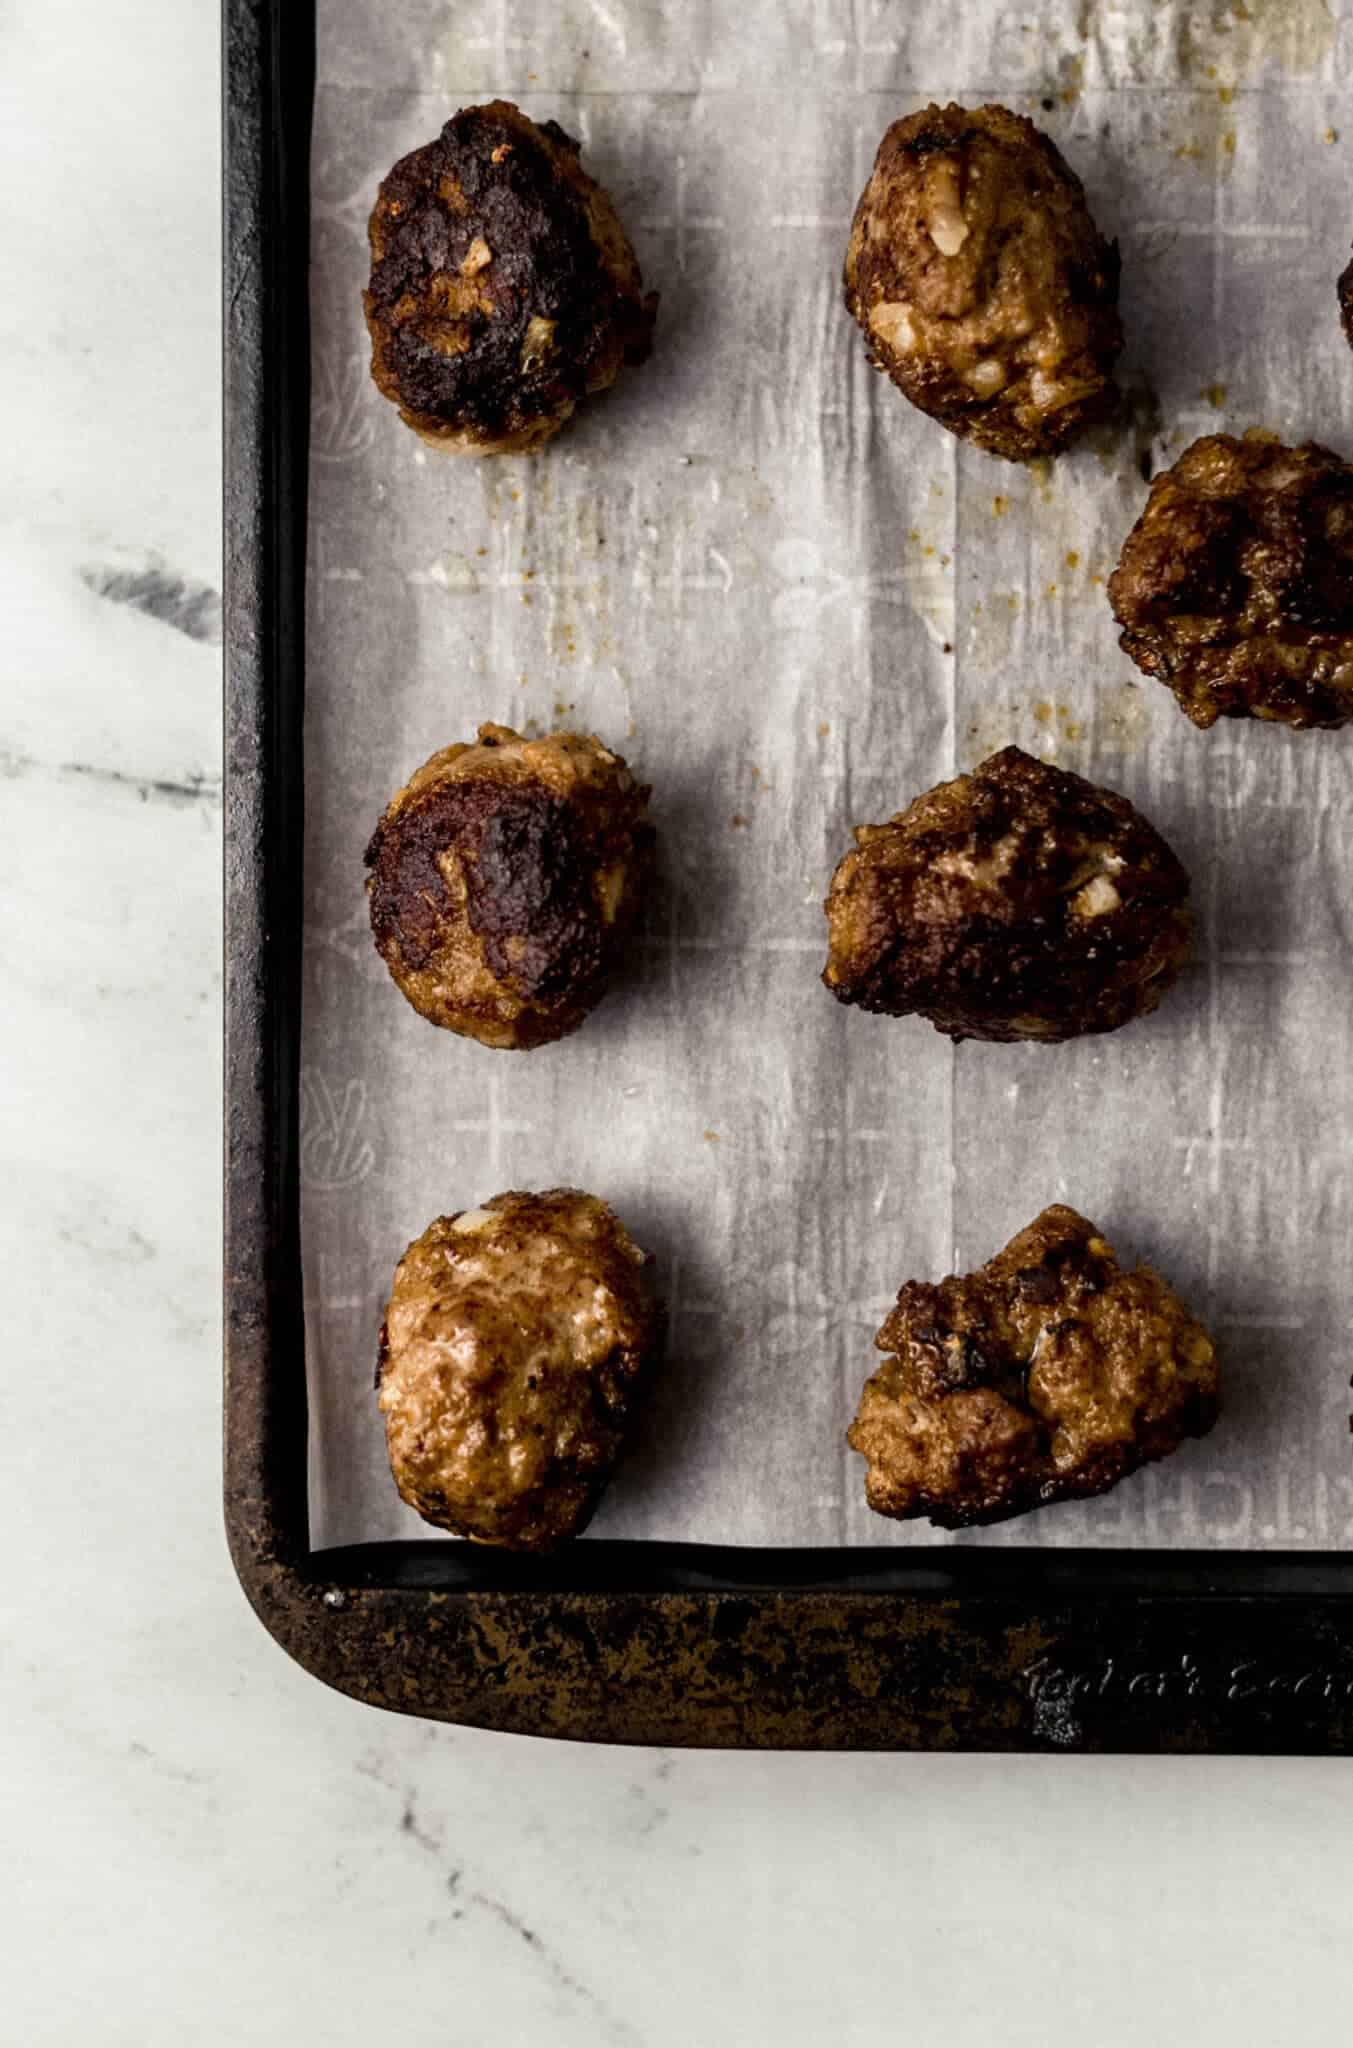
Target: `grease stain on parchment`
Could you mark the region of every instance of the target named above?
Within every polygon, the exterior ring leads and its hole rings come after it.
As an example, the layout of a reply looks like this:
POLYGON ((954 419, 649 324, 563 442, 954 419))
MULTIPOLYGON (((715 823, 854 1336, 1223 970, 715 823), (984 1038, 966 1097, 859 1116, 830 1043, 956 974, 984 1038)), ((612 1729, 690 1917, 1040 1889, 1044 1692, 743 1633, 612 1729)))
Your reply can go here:
POLYGON ((1286 75, 1294 76, 1314 73, 1332 44, 1336 25, 1326 0, 1219 0, 1211 5, 1181 7, 1176 15, 1179 65, 1184 75, 1200 78, 1220 77, 1233 85, 1251 79, 1270 63, 1286 75))
POLYGON ((1055 740, 1059 738, 1075 744, 1085 737, 1085 724, 1071 706, 1064 703, 1040 699, 1033 707, 1034 721, 1043 731, 1055 740))
POLYGON ((1151 721, 1146 693, 1130 682, 1096 689, 1089 710, 1060 700, 1040 698, 1028 703, 1016 698, 990 702, 976 709, 959 736, 960 765, 967 770, 1006 746, 1017 745, 1030 754, 1049 761, 1065 763, 1087 773, 1086 749, 1092 747, 1099 754, 1122 755, 1137 751, 1149 737, 1151 721))
POLYGON ((1206 87, 1243 85, 1257 80, 1269 70, 1292 78, 1314 74, 1333 45, 1337 24, 1326 0, 1161 0, 1130 13, 1116 5, 1102 6, 1099 0, 1082 0, 1075 23, 1080 42, 1094 46, 1097 73, 1107 84, 1142 83, 1168 78, 1206 87))

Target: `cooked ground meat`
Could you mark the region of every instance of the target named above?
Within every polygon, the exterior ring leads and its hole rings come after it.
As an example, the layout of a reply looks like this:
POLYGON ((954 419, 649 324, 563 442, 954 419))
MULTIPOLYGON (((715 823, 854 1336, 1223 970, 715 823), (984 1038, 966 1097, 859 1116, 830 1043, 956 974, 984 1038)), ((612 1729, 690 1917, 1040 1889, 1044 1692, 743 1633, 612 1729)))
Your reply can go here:
POLYGON ((571 1034, 600 999, 638 912, 651 861, 653 834, 643 815, 650 791, 636 782, 624 761, 594 738, 562 732, 530 740, 507 727, 485 724, 475 744, 454 744, 431 757, 389 804, 367 848, 369 908, 376 945, 408 1002, 431 1022, 497 1048, 527 1049, 571 1034))
POLYGON ((1119 255, 1095 228, 1079 181, 1050 139, 1025 118, 995 104, 969 110, 932 104, 888 128, 854 217, 845 266, 845 301, 869 342, 871 358, 915 405, 959 435, 996 455, 1018 460, 1055 453, 1112 405, 1111 370, 1124 342, 1117 310, 1119 255))
POLYGON ((823 981, 839 1001, 893 1016, 919 1014, 954 1039, 1055 1041, 1114 1029, 1155 1009, 1187 958, 1192 930, 1188 876, 1168 845, 1126 798, 1009 746, 972 771, 925 793, 886 824, 856 827, 856 845, 837 866, 825 905, 830 951, 823 981))
POLYGON ((1153 482, 1146 507, 1127 538, 1108 588, 1115 616, 1124 629, 1119 643, 1139 668, 1167 684, 1190 719, 1204 729, 1221 717, 1253 717, 1300 728, 1343 726, 1353 715, 1353 468, 1317 443, 1288 448, 1273 435, 1253 430, 1240 439, 1225 434, 1202 437, 1153 482))
POLYGON ((867 1460, 866 1497, 871 1509, 899 1520, 925 1515, 943 1528, 996 1521, 1051 1502, 1103 1493, 1131 1472, 1211 1429, 1218 1411, 1218 1369, 1211 1339, 1163 1279, 1145 1265, 1125 1272, 1095 1226, 1066 1206, 1049 1207, 979 1271, 938 1284, 908 1281, 874 1342, 888 1356, 865 1386, 848 1441, 867 1460))
POLYGON ((547 1550, 579 1533, 590 1519, 617 1456, 637 1390, 654 1351, 661 1320, 643 1285, 644 1256, 603 1201, 565 1188, 541 1194, 504 1193, 481 1208, 436 1219, 408 1249, 396 1270, 381 1336, 376 1380, 392 1472, 401 1495, 427 1521, 478 1541, 531 1551, 547 1550))
POLYGON ((519 452, 540 446, 559 430, 584 395, 609 387, 624 364, 641 362, 647 354, 658 299, 643 294, 638 263, 608 195, 580 168, 579 145, 552 121, 537 126, 510 102, 461 109, 433 141, 397 162, 382 184, 368 227, 373 267, 364 300, 375 382, 411 427, 436 445, 471 454, 519 452))

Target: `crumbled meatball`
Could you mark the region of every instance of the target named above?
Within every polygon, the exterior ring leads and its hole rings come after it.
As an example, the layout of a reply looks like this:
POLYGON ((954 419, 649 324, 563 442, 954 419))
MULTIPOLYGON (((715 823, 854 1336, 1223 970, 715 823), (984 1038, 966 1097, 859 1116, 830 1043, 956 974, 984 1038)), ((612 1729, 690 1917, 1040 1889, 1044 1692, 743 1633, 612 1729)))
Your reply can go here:
POLYGON ((1197 439, 1152 485, 1146 508, 1128 536, 1108 588, 1114 615, 1124 630, 1119 643, 1139 668, 1166 684, 1194 724, 1207 729, 1221 717, 1253 717, 1300 728, 1338 728, 1353 718, 1353 468, 1317 443, 1288 448, 1273 435, 1252 430, 1241 439, 1222 434, 1197 439))
POLYGON ((651 862, 653 833, 643 816, 650 790, 636 782, 624 760, 593 738, 562 732, 531 740, 504 726, 485 724, 475 744, 455 744, 432 756, 390 802, 367 848, 369 908, 375 943, 402 994, 429 1021, 490 1046, 527 1050, 575 1031, 602 995, 637 914, 651 862))
POLYGON ((623 364, 641 362, 647 354, 658 299, 644 295, 638 263, 608 195, 580 168, 579 145, 552 121, 539 125, 502 100, 457 112, 437 139, 400 160, 383 181, 368 227, 373 267, 364 300, 375 383, 420 436, 457 453, 525 452, 551 439, 582 397, 613 384, 623 364))
POLYGON ((1218 1370, 1211 1339, 1163 1279, 1146 1265, 1125 1272, 1095 1226, 1067 1206, 1051 1206, 979 1271, 933 1284, 910 1280, 874 1340, 886 1359, 866 1383, 848 1441, 867 1460, 866 1499, 874 1511, 901 1520, 923 1515, 944 1528, 996 1521, 1054 1501, 1101 1494, 1130 1473, 1211 1429, 1218 1411, 1218 1370))
POLYGON ((1055 453, 1113 404, 1112 368, 1124 342, 1117 310, 1119 255, 1095 228, 1079 181, 1050 139, 1027 119, 995 104, 974 111, 933 104, 888 128, 854 217, 845 266, 846 302, 869 342, 871 358, 917 407, 992 454, 1018 460, 1055 453))
POLYGON ((856 827, 856 844, 835 870, 828 898, 829 956, 822 980, 839 1001, 893 1016, 918 1014, 954 1039, 1055 1041, 1114 1029, 1155 1009, 1187 958, 1192 930, 1187 873, 1161 836, 1124 797, 1011 747, 987 758, 971 773, 934 787, 886 824, 856 827))
POLYGON ((541 1194, 505 1193, 474 1210, 436 1219, 409 1248, 398 1265, 381 1335, 376 1381, 393 1475, 402 1498, 428 1521, 477 1541, 530 1551, 550 1550, 587 1526, 618 1454, 632 1407, 656 1344, 660 1319, 643 1282, 645 1258, 604 1201, 566 1188, 541 1194))

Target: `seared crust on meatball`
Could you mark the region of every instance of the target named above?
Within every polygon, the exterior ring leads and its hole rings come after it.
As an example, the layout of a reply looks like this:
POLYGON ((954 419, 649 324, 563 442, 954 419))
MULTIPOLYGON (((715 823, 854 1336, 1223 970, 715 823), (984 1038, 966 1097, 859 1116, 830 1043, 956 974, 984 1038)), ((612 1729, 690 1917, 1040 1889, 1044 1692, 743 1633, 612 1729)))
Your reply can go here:
POLYGON ((580 1532, 590 1518, 616 1459, 638 1388, 655 1348, 661 1321, 642 1280, 645 1257, 604 1201, 565 1188, 541 1194, 504 1193, 478 1209, 436 1219, 408 1249, 397 1267, 381 1335, 377 1385, 392 1472, 402 1498, 429 1522, 477 1541, 531 1551, 548 1550, 580 1532))
POLYGON ((969 110, 932 104, 888 128, 854 217, 845 265, 845 302, 868 340, 871 358, 916 406, 962 437, 999 456, 1017 460, 1055 453, 1112 404, 1111 370, 1124 342, 1117 310, 1119 254, 1094 226, 1080 182, 1050 139, 1028 120, 997 104, 969 110))
POLYGON ((993 1522, 1055 1501, 1101 1494, 1130 1473, 1211 1429, 1218 1413, 1218 1371, 1212 1341, 1163 1279, 1146 1265, 1125 1272, 1095 1226, 1067 1206, 1050 1206, 983 1268, 936 1284, 909 1281, 874 1341, 887 1358, 866 1384, 847 1441, 867 1460, 866 1499, 874 1511, 901 1520, 924 1515, 943 1528, 993 1522))
POLYGON ((1353 468, 1320 444, 1287 447, 1275 436, 1252 429, 1242 440, 1222 433, 1197 440, 1152 485, 1146 508, 1129 534, 1108 587, 1115 617, 1124 629, 1119 643, 1139 668, 1166 684, 1194 724, 1207 729, 1219 718, 1253 717, 1298 728, 1339 728, 1353 718, 1353 468))
POLYGON ((636 782, 623 759, 594 738, 562 732, 531 740, 504 726, 484 724, 475 744, 454 744, 431 757, 392 800, 367 847, 369 909, 376 945, 402 994, 429 1021, 495 1048, 528 1049, 571 1034, 600 999, 639 909, 651 861, 653 834, 643 815, 650 790, 636 782))
POLYGON ((839 1001, 892 1016, 919 1014, 954 1039, 1054 1041, 1112 1030, 1155 1009, 1187 958, 1192 929, 1187 874, 1163 838, 1124 797, 1010 747, 986 759, 971 773, 934 787, 886 824, 856 827, 856 845, 837 866, 826 903, 830 952, 822 980, 839 1001))
POLYGON ((500 100, 456 113, 437 139, 400 160, 383 181, 369 225, 372 267, 364 304, 372 345, 372 375, 378 387, 423 438, 459 453, 526 452, 558 432, 583 396, 611 385, 624 365, 646 357, 658 298, 644 294, 638 263, 608 195, 580 168, 579 145, 552 121, 537 126, 509 102, 500 100))

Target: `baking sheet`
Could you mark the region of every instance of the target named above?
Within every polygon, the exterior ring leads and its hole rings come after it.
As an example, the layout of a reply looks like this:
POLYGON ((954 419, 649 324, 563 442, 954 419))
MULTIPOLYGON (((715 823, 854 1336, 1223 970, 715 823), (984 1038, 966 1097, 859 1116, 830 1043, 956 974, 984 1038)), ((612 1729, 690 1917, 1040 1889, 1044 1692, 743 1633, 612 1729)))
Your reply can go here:
POLYGON ((392 1490, 370 1383, 382 1303, 396 1258, 430 1218, 510 1188, 574 1183, 605 1195, 658 1259, 672 1341, 651 1412, 593 1527, 596 1534, 756 1544, 938 1543, 1343 1548, 1353 1540, 1349 1410, 1353 1285, 1349 1262, 1351 737, 1229 725, 1201 734, 1119 653, 1103 585, 1156 468, 1200 432, 1258 424, 1353 452, 1353 365, 1332 302, 1348 243, 1352 0, 1221 6, 714 1, 321 1, 313 186, 313 406, 306 753, 306 929, 301 1162, 316 1542, 428 1534, 392 1490), (847 1013, 820 988, 826 883, 851 831, 1008 741, 1123 790, 1162 828, 1192 872, 1201 928, 1196 961, 1158 1015, 1118 1034, 1057 1048, 951 1045, 923 1024, 847 1013), (871 1516, 844 1433, 897 1286, 980 1263, 1050 1200, 1073 1201, 1128 1251, 1157 1262, 1212 1326, 1224 1357, 1225 1415, 1214 1435, 1104 1497, 958 1537, 871 1516), (580 136, 662 298, 654 353, 535 459, 456 461, 420 445, 370 385, 361 313, 366 221, 380 174, 463 104, 502 93, 580 136), (885 125, 929 98, 1000 99, 1044 124, 1083 178, 1101 229, 1121 239, 1129 420, 1048 466, 1012 467, 958 444, 871 371, 838 289, 848 220, 885 125), (492 1052, 430 1028, 395 994, 368 936, 361 852, 384 802, 427 755, 486 720, 596 731, 653 784, 662 874, 631 974, 573 1040, 523 1056, 492 1052))

